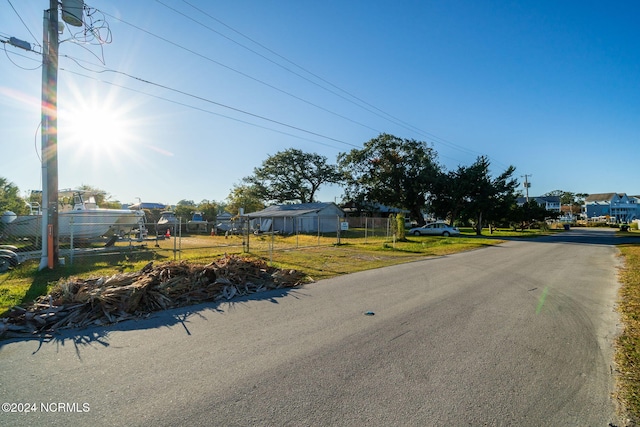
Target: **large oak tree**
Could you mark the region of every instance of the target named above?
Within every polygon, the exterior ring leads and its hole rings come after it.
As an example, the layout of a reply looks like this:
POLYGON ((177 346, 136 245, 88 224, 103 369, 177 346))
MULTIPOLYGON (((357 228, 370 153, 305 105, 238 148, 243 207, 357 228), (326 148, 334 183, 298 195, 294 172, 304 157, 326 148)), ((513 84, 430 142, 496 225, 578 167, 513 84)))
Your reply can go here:
POLYGON ((429 192, 439 174, 440 168, 436 161, 437 153, 425 142, 401 138, 388 134, 383 134, 365 143, 363 149, 354 149, 347 153, 341 153, 338 158, 339 165, 346 178, 346 196, 361 206, 378 203, 388 206, 408 210, 412 219, 424 223, 423 212, 429 192))
POLYGON ((253 174, 243 180, 252 186, 256 195, 265 202, 283 203, 292 202, 307 203, 316 201, 316 195, 320 187, 325 184, 335 184, 341 182, 341 177, 335 165, 329 164, 326 157, 313 153, 306 153, 298 149, 291 148, 270 156, 262 163, 261 167, 255 168, 253 174))

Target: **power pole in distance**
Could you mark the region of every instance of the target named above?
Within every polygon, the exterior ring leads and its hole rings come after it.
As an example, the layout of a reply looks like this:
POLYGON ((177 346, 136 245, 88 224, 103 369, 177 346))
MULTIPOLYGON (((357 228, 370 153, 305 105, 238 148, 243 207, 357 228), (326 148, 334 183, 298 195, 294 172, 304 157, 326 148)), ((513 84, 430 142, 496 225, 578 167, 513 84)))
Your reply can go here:
POLYGON ((526 193, 526 201, 528 204, 529 200, 529 187, 532 185, 530 184, 532 183, 528 182, 528 177, 533 176, 530 174, 525 174, 523 176, 525 180, 524 185, 526 193))

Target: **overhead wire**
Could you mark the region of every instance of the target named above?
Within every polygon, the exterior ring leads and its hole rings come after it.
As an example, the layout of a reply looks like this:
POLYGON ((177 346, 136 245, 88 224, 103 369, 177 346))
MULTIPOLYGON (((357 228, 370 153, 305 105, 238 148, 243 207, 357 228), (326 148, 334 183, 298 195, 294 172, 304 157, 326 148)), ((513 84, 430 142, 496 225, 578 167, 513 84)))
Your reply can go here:
POLYGON ((112 82, 85 75, 71 70, 61 69, 62 71, 106 84, 146 96, 164 101, 198 111, 213 115, 262 129, 303 140, 336 149, 340 149, 338 147, 318 141, 296 135, 250 122, 202 108, 171 99, 132 88, 112 82))
MULTIPOLYGON (((382 132, 365 124, 358 122, 313 103, 264 81, 220 62, 164 37, 110 14, 107 12, 100 10, 103 14, 119 21, 133 28, 181 49, 189 53, 199 57, 261 84, 307 104, 374 131, 378 133, 382 132)), ((401 123, 396 122, 356 103, 343 96, 325 88, 320 85, 318 86, 373 114, 400 126, 408 128, 401 123)), ((192 18, 187 16, 158 0, 155 0, 160 4, 177 13, 195 22, 208 28, 215 33, 222 34, 192 18)), ((246 48, 264 58, 271 61, 267 58, 237 42, 233 42, 246 48)), ((440 139, 442 144, 451 146, 456 145, 440 139)), ((318 84, 296 73, 293 73, 316 85, 318 84)), ((470 151, 461 147, 457 148, 462 151, 470 151)), ((440 156, 459 161, 448 156, 440 156)), ((287 71, 292 72, 291 70, 284 67, 287 71)), ((413 132, 417 131, 409 129, 413 132)))
POLYGON ((302 102, 312 106, 328 113, 379 133, 380 131, 367 125, 335 112, 307 100, 287 91, 248 74, 211 58, 207 56, 181 45, 166 38, 151 32, 136 25, 109 14, 107 12, 101 11, 104 14, 151 36, 159 39, 183 50, 231 71, 256 82, 302 102))
MULTIPOLYGON (((193 50, 180 45, 163 37, 157 35, 136 25, 132 24, 98 9, 95 9, 103 14, 126 24, 138 30, 150 35, 218 65, 287 95, 307 104, 336 116, 374 131, 381 133, 379 130, 311 102, 259 79, 214 60, 193 50)), ((271 53, 288 62, 312 76, 346 94, 364 104, 369 106, 398 121, 399 123, 393 121, 386 117, 384 118, 396 124, 402 123, 413 128, 412 132, 417 130, 445 144, 463 151, 474 152, 470 150, 425 131, 423 131, 383 111, 310 71, 265 46, 240 32, 185 0, 182 0, 187 4, 207 16, 271 53)), ((234 107, 223 104, 163 85, 159 84, 115 70, 109 70, 109 71, 122 74, 137 80, 188 96, 245 114, 283 126, 316 136, 354 147, 357 147, 350 143, 318 133, 262 116, 234 107)), ((202 23, 180 12, 158 0, 155 0, 160 4, 181 15, 203 26, 211 31, 224 37, 238 45, 271 62, 291 73, 353 103, 345 97, 332 91, 280 64, 202 23)), ((35 38, 13 6, 10 0, 7 0, 29 32, 35 38)), ((355 104, 369 112, 380 115, 356 103, 355 104)), ((26 70, 28 69, 18 65, 11 61, 15 65, 26 70)), ((110 30, 104 20, 106 27, 110 35, 110 30)), ((104 63, 98 56, 97 59, 104 63)), ((33 69, 39 69, 41 65, 33 69)), ((8 54, 5 46, 5 53, 8 54)), ((94 69, 89 71, 97 72, 94 69)), ((255 125, 248 122, 244 123, 255 125)), ((311 142, 320 142, 311 140, 311 142)), ((192 108, 198 107, 188 106, 192 108)), ((223 116, 232 119, 231 117, 223 116)), ((278 132, 277 130, 269 129, 278 132)), ((449 158, 448 156, 441 156, 449 158)))
MULTIPOLYGON (((26 71, 33 71, 38 69, 42 67, 42 66, 41 62, 37 67, 31 68, 24 67, 18 64, 12 60, 9 56, 9 54, 10 54, 22 57, 31 60, 35 60, 35 59, 21 54, 17 52, 11 52, 6 49, 6 45, 8 42, 0 40, 1 43, 3 43, 3 49, 8 60, 15 66, 26 71)), ((38 54, 40 54, 38 52, 32 51, 38 54)))
MULTIPOLYGON (((323 82, 363 104, 374 109, 385 116, 385 117, 355 103, 354 104, 395 124, 422 135, 427 136, 439 143, 464 152, 474 154, 483 154, 476 151, 452 142, 415 126, 398 118, 353 94, 291 60, 227 24, 200 8, 194 5, 187 0, 181 0, 186 4, 213 20, 272 54, 323 82)), ((314 82, 248 47, 213 29, 207 26, 179 11, 165 4, 159 0, 155 1, 159 3, 179 14, 197 23, 263 58, 279 66, 289 72, 326 90, 331 93, 340 97, 352 103, 352 101, 314 82)))
POLYGON ((29 33, 33 38, 35 42, 35 45, 39 46, 41 49, 41 45, 40 45, 38 40, 28 27, 25 22, 15 8, 11 1, 12 0, 7 0, 7 1, 22 23, 29 33))
MULTIPOLYGON (((299 127, 261 115, 215 101, 198 95, 193 94, 142 78, 120 71, 107 68, 99 71, 89 69, 79 64, 75 58, 64 55, 62 56, 72 60, 86 70, 97 73, 109 72, 119 74, 141 82, 150 85, 154 86, 195 99, 237 112, 246 115, 291 129, 352 147, 357 147, 356 145, 348 142, 299 127)), ((70 70, 60 68, 61 71, 65 71, 76 74, 81 75, 70 70)))

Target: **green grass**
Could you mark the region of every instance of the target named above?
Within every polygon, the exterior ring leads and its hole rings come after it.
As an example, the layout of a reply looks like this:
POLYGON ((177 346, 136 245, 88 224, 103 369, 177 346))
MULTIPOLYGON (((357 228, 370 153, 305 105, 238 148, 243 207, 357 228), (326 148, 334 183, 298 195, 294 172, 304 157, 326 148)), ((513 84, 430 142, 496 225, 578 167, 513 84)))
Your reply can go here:
MULTIPOLYGON (((427 256, 439 256, 500 243, 495 234, 492 238, 479 238, 469 233, 459 237, 409 237, 404 241, 389 242, 380 229, 375 234, 370 231, 365 239, 364 229, 353 229, 341 234, 339 246, 336 235, 324 235, 274 236, 268 235, 250 236, 249 254, 266 260, 280 267, 300 270, 317 280, 344 274, 411 261, 427 256)), ((171 240, 149 241, 145 247, 128 247, 124 245, 118 248, 119 252, 74 257, 73 264, 67 255, 66 264, 53 270, 38 271, 38 260, 29 261, 0 276, 0 316, 14 306, 27 303, 42 295, 46 295, 59 280, 71 277, 81 278, 107 276, 120 272, 140 270, 149 260, 158 262, 176 260, 205 264, 226 254, 238 254, 244 252, 243 239, 239 236, 218 236, 195 235, 183 237, 180 247, 171 240)), ((522 235, 511 232, 504 235, 522 235)))
POLYGON ((640 420, 640 245, 624 245, 619 247, 625 259, 625 267, 621 270, 619 279, 621 283, 619 303, 618 307, 624 329, 616 341, 616 362, 619 375, 619 387, 618 396, 629 413, 628 415, 636 421, 640 420))

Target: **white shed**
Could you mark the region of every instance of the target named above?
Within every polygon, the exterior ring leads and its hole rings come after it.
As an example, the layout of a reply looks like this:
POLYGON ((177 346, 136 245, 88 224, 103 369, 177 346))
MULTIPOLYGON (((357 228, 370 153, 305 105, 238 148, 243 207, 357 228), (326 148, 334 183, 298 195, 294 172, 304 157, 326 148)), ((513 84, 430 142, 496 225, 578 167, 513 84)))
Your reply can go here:
POLYGON ((337 232, 341 223, 345 217, 345 212, 334 203, 311 203, 271 206, 261 211, 251 213, 246 215, 249 219, 257 221, 253 228, 259 229, 264 232, 269 231, 279 232, 284 234, 307 233, 314 233, 318 232, 327 233, 337 232))

